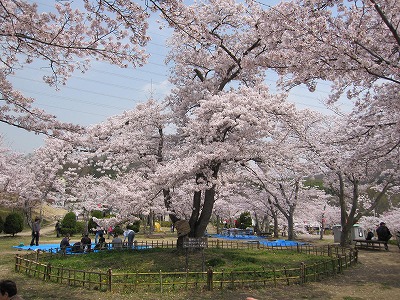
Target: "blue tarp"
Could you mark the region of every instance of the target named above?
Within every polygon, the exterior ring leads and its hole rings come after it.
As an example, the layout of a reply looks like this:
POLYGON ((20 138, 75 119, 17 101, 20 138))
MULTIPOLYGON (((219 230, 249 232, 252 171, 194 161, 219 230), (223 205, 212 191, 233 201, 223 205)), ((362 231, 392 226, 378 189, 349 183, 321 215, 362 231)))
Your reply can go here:
MULTIPOLYGON (((41 251, 56 253, 60 251, 60 245, 58 244, 41 244, 38 246, 32 246, 28 245, 26 246, 21 244, 17 246, 12 247, 20 250, 41 251)), ((73 245, 72 245, 66 249, 66 254, 76 254, 85 253, 81 251, 76 252, 72 252, 72 249, 73 245)), ((134 248, 137 249, 143 249, 152 248, 149 246, 138 246, 134 248)), ((95 245, 93 242, 91 248, 94 249, 95 245)), ((99 250, 94 250, 95 253, 99 250)), ((110 248, 111 251, 114 248, 110 248)))
POLYGON ((229 236, 217 234, 213 235, 209 235, 215 238, 225 239, 230 240, 242 240, 255 241, 253 240, 259 241, 260 244, 268 246, 290 247, 293 246, 302 245, 306 243, 287 240, 276 240, 270 241, 264 238, 252 235, 241 235, 229 236))

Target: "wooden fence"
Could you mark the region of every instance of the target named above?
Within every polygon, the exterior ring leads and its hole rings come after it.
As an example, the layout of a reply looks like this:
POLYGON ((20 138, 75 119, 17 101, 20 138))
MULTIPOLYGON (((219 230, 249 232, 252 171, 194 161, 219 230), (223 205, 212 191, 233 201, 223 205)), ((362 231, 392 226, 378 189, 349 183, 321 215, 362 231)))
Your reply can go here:
MULTIPOLYGON (((219 289, 252 288, 296 284, 301 284, 312 281, 317 281, 326 277, 330 277, 342 272, 344 268, 357 263, 358 255, 357 250, 330 245, 319 247, 308 245, 299 245, 290 247, 272 246, 265 246, 261 244, 218 240, 208 241, 208 248, 239 249, 282 250, 289 250, 312 255, 328 256, 331 259, 310 265, 302 263, 296 268, 269 269, 261 268, 257 271, 234 271, 226 272, 210 269, 200 272, 187 271, 181 272, 163 272, 143 273, 139 272, 129 273, 119 273, 109 269, 104 272, 97 272, 72 269, 61 266, 54 266, 47 262, 52 256, 61 254, 50 252, 33 252, 22 256, 17 254, 15 258, 15 271, 47 281, 105 291, 121 291, 125 292, 142 290, 167 291, 181 289, 203 289, 208 290, 219 289)), ((164 241, 135 242, 135 247, 151 248, 176 248, 176 243, 164 241)))

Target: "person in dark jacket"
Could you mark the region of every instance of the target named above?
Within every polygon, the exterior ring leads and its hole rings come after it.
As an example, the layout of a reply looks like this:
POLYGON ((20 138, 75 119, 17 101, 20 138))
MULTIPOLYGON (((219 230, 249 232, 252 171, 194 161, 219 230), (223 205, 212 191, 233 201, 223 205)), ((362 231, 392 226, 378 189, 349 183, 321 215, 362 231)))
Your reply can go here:
POLYGON ((378 240, 384 241, 385 243, 385 249, 388 250, 388 245, 387 243, 392 236, 392 235, 390 232, 390 231, 384 222, 381 222, 379 227, 376 230, 378 236, 378 240))
POLYGON ((367 236, 366 235, 366 240, 373 240, 371 239, 375 236, 374 235, 371 229, 368 229, 367 236))
POLYGON ((35 243, 37 247, 39 245, 40 227, 40 218, 37 217, 32 225, 32 239, 30 245, 31 246, 33 246, 35 243))
POLYGON ((85 234, 82 238, 81 241, 82 249, 86 252, 90 252, 91 248, 91 240, 88 235, 89 234, 85 234))
POLYGON ((70 238, 69 234, 65 234, 67 235, 61 240, 60 244, 60 248, 62 249, 67 247, 70 246, 69 240, 70 242, 70 238))

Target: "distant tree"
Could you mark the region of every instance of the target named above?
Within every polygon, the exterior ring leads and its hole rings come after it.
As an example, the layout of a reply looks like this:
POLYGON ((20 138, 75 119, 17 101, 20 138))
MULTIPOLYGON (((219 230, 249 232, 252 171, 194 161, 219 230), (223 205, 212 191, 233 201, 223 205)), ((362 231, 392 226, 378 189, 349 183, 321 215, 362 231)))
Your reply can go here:
POLYGON ((136 233, 139 232, 140 228, 140 220, 138 220, 134 222, 127 225, 127 229, 130 229, 136 232, 136 233))
POLYGON ((101 60, 120 67, 137 66, 143 64, 148 56, 144 51, 148 38, 146 31, 148 26, 146 20, 149 16, 145 9, 132 1, 89 1, 79 9, 70 1, 55 1, 55 8, 48 12, 39 10, 36 1, 8 0, 1 1, 0 10, 1 21, 0 26, 1 38, 0 57, 0 82, 1 92, 0 119, 2 123, 40 133, 55 135, 61 134, 63 130, 78 130, 78 126, 57 121, 54 116, 33 106, 34 99, 25 96, 19 91, 15 89, 10 79, 15 71, 37 61, 47 64, 49 72, 43 77, 43 81, 48 85, 56 87, 64 85, 73 71, 78 70, 84 72, 89 69, 90 60, 101 60))
POLYGON ((4 223, 4 233, 8 234, 12 234, 13 236, 17 233, 22 231, 23 229, 23 217, 19 214, 15 212, 8 214, 4 223))
POLYGON ((114 235, 115 234, 122 235, 124 231, 123 230, 120 226, 121 225, 117 225, 113 230, 114 235))
POLYGON ((76 233, 77 222, 75 213, 71 212, 68 212, 64 217, 61 223, 61 228, 62 234, 67 234, 67 233, 72 235, 72 234, 76 233))
POLYGON ((104 218, 103 217, 103 212, 99 210, 95 210, 90 213, 91 217, 88 222, 88 229, 90 232, 94 232, 96 230, 94 230, 98 225, 93 219, 93 217, 100 219, 104 218))
POLYGON ((238 228, 242 229, 246 229, 247 227, 251 227, 252 225, 252 219, 250 213, 251 212, 243 212, 245 213, 241 213, 238 220, 237 219, 238 227, 238 228))

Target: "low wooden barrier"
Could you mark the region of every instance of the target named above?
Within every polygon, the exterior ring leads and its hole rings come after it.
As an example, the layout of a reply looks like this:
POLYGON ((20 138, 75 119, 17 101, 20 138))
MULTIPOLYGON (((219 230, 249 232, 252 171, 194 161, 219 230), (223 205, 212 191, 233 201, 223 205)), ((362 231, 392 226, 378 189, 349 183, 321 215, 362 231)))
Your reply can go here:
MULTIPOLYGON (((105 291, 119 291, 124 292, 144 290, 153 290, 162 292, 168 290, 185 289, 204 289, 210 291, 216 289, 252 288, 296 284, 301 284, 311 281, 317 281, 330 276, 334 276, 353 264, 357 263, 358 255, 357 250, 330 245, 319 247, 308 245, 300 245, 289 247, 266 246, 261 244, 217 240, 207 242, 207 247, 212 248, 278 250, 290 250, 313 255, 327 256, 331 259, 311 265, 301 264, 296 268, 268 269, 262 268, 258 271, 233 271, 229 272, 215 271, 211 268, 205 271, 163 272, 148 272, 118 273, 111 269, 101 272, 78 270, 53 265, 44 262, 59 253, 45 252, 36 252, 15 256, 15 270, 32 277, 40 278, 41 280, 105 291)), ((136 247, 152 247, 175 248, 177 243, 165 241, 136 242, 136 247)))

